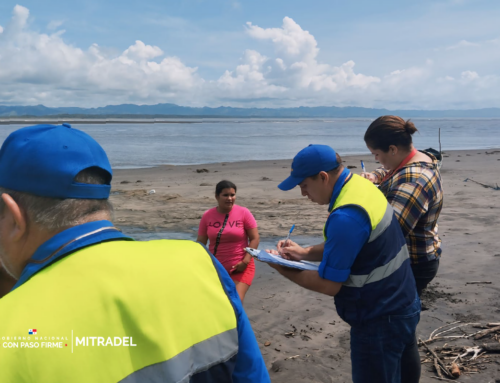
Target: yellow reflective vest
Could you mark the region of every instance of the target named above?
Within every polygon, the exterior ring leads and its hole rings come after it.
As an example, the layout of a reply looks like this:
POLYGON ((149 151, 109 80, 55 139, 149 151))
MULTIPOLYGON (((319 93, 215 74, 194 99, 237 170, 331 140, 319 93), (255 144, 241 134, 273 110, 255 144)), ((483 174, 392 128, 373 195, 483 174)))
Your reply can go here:
MULTIPOLYGON (((342 288, 335 298, 337 312, 342 319, 352 325, 360 325, 385 315, 397 313, 412 305, 417 295, 414 278, 411 270, 407 245, 399 224, 392 207, 387 201, 384 195, 369 181, 353 173, 351 178, 343 186, 333 205, 328 219, 323 230, 325 242, 328 241, 327 230, 335 241, 335 228, 332 222, 333 213, 337 210, 352 206, 362 209, 369 216, 371 229, 369 237, 364 243, 349 269, 350 275, 342 284, 342 288)), ((327 254, 327 256, 337 257, 343 254, 327 254)))
MULTIPOLYGON (((333 205, 332 212, 337 209, 350 205, 358 206, 364 210, 369 215, 372 232, 372 236, 376 236, 379 230, 387 228, 391 222, 393 214, 393 209, 388 203, 384 195, 379 191, 377 187, 370 182, 356 174, 352 174, 351 179, 345 184, 333 205), (377 226, 379 229, 377 232, 377 226)), ((324 241, 328 240, 325 232, 326 222, 323 231, 324 241)))
POLYGON ((65 382, 78 383, 163 381, 168 382, 187 382, 193 374, 235 357, 238 351, 237 317, 210 257, 201 245, 191 241, 171 240, 144 242, 113 241, 87 247, 61 259, 37 273, 27 282, 0 300, 0 382, 65 382))

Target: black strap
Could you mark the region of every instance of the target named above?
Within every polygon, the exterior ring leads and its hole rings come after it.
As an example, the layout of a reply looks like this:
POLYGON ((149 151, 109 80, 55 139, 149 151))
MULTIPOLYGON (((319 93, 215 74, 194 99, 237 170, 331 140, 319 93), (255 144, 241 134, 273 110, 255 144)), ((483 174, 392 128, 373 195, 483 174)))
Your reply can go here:
POLYGON ((229 215, 230 214, 226 214, 226 216, 222 226, 217 236, 213 254, 215 257, 217 250, 220 240, 222 233, 226 225, 229 215))

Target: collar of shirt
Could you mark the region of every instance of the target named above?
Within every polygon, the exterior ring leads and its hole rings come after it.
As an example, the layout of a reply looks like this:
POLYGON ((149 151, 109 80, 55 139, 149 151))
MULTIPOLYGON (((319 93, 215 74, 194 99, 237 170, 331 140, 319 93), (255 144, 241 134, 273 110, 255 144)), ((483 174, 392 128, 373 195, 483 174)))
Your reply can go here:
POLYGON ((341 173, 334 186, 328 210, 330 213, 332 210, 336 200, 338 197, 343 187, 347 181, 351 178, 352 174, 347 168, 344 168, 344 169, 341 173))
POLYGON ((20 286, 39 271, 66 255, 87 246, 111 240, 133 240, 116 229, 111 222, 106 220, 102 220, 87 223, 69 228, 57 234, 42 244, 36 251, 30 259, 37 262, 29 262, 23 271, 20 278, 14 287, 13 290, 20 286))

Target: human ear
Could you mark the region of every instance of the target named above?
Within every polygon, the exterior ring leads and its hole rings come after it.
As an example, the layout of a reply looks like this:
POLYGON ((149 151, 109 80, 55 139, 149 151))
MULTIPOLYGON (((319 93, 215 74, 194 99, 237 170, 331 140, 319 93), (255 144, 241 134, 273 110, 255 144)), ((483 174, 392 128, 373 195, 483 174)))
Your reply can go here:
POLYGON ((4 210, 3 214, 5 219, 7 219, 8 224, 7 228, 8 232, 6 235, 9 236, 12 241, 17 241, 23 237, 27 230, 27 220, 18 204, 16 202, 9 194, 3 193, 1 197, 4 203, 4 210))
POLYGON ((320 178, 321 178, 322 182, 327 183, 329 179, 329 176, 327 172, 323 171, 322 170, 319 174, 320 178))
POLYGON ((389 153, 392 155, 396 155, 398 152, 398 147, 394 145, 390 145, 389 148, 389 153))

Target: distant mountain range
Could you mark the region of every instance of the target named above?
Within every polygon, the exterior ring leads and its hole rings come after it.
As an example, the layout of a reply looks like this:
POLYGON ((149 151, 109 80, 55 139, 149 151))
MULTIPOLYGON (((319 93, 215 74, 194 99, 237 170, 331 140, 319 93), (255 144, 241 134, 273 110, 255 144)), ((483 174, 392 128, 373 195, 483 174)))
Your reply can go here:
POLYGON ((94 108, 64 107, 52 108, 41 105, 31 106, 0 106, 0 118, 59 116, 89 118, 95 118, 118 117, 122 116, 142 118, 153 117, 234 117, 242 118, 247 117, 282 118, 326 118, 335 118, 376 117, 388 114, 393 114, 405 117, 438 118, 500 118, 500 108, 493 108, 462 110, 393 110, 356 107, 337 107, 333 106, 327 107, 261 108, 237 108, 220 106, 216 108, 204 107, 188 107, 165 103, 164 104, 148 105, 123 104, 94 108))

